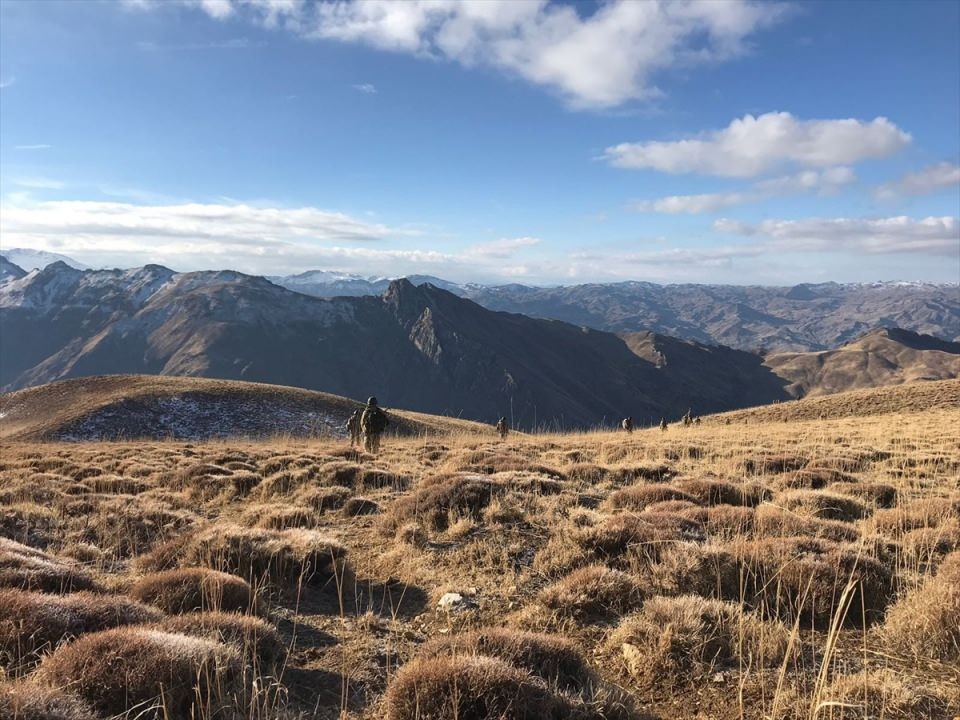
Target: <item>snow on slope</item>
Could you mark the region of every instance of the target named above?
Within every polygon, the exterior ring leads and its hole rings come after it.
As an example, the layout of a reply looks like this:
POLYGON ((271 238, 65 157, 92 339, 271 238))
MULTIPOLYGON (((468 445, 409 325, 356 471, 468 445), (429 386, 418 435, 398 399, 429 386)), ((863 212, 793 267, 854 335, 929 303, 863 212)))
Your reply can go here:
POLYGON ((200 440, 212 438, 241 437, 259 438, 280 435, 303 437, 329 436, 346 437, 342 417, 297 406, 282 398, 252 398, 218 397, 195 393, 124 401, 96 411, 59 430, 51 439, 65 441, 114 440, 141 436, 148 433, 151 437, 200 440))
POLYGON ((87 269, 87 266, 65 255, 26 248, 12 248, 1 250, 0 254, 7 258, 11 262, 27 271, 43 268, 58 261, 76 269, 87 269))

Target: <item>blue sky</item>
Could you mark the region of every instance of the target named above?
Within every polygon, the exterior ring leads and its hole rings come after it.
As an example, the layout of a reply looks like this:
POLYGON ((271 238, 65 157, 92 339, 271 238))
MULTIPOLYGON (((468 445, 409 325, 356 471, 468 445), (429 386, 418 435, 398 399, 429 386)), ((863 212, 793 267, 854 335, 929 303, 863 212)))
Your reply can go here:
POLYGON ((0 14, 0 246, 56 250, 90 265, 130 266, 156 261, 180 270, 230 267, 263 275, 329 268, 374 275, 428 273, 460 281, 550 283, 635 280, 753 284, 890 280, 960 282, 960 2, 895 3, 603 2, 314 2, 310 0, 135 0, 112 2, 3 0, 0 14))

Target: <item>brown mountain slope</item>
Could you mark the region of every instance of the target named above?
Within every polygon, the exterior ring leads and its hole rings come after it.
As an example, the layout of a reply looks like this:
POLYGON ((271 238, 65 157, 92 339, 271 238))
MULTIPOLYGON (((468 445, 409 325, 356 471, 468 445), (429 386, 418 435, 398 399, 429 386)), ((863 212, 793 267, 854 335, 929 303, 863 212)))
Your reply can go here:
MULTIPOLYGON (((0 396, 0 437, 11 440, 73 440, 139 438, 265 437, 274 435, 303 436, 344 436, 343 426, 350 413, 359 406, 356 401, 325 393, 268 384, 195 378, 137 375, 111 375, 61 381, 0 396)), ((440 432, 491 432, 491 427, 463 420, 388 409, 394 423, 390 431, 403 435, 425 435, 440 432)))
POLYGON ((921 381, 884 387, 863 389, 767 405, 713 415, 703 418, 703 422, 709 424, 746 423, 776 423, 849 417, 881 415, 897 413, 913 413, 942 409, 960 411, 960 378, 936 381, 921 381))
POLYGON ((804 353, 780 353, 767 356, 763 363, 785 382, 787 392, 794 397, 815 396, 866 388, 901 384, 921 380, 940 380, 960 377, 960 343, 944 341, 928 335, 922 335, 898 329, 879 329, 866 334, 836 350, 804 353))
POLYGON ((617 335, 565 323, 490 310, 431 285, 416 286, 404 280, 391 283, 383 296, 321 299, 292 292, 259 278, 232 272, 178 273, 155 265, 124 271, 79 271, 59 263, 0 286, 0 387, 11 390, 77 377, 122 374, 204 377, 306 388, 358 399, 374 393, 387 405, 492 423, 505 414, 514 427, 559 430, 613 425, 630 414, 638 426, 678 417, 689 409, 699 415, 759 405, 796 396, 960 374, 952 344, 905 332, 866 337, 835 352, 767 356, 667 337, 648 332, 617 335))

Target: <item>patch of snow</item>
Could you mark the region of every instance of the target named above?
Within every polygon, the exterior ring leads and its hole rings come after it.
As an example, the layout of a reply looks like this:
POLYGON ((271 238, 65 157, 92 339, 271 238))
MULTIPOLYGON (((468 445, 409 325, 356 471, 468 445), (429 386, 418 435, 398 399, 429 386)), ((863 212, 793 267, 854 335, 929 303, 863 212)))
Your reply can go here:
POLYGON ((76 269, 89 269, 87 266, 65 255, 25 248, 12 248, 0 252, 7 260, 27 271, 43 268, 58 261, 62 262, 76 269))
POLYGON ((188 393, 183 395, 125 401, 93 412, 64 428, 54 438, 64 442, 150 437, 180 439, 199 439, 233 437, 261 438, 278 435, 289 435, 301 437, 347 437, 343 425, 346 418, 332 413, 274 398, 211 397, 188 393))

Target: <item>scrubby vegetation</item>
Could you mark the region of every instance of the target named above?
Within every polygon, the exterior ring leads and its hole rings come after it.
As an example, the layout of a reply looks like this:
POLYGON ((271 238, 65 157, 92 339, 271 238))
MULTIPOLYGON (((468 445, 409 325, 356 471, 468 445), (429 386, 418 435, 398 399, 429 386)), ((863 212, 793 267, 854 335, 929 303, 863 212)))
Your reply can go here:
POLYGON ((705 419, 702 425, 620 434, 512 435, 507 442, 475 434, 390 439, 377 459, 329 440, 5 444, 0 462, 0 718, 102 720, 113 717, 275 720, 590 719, 844 720, 951 719, 960 708, 960 411, 938 409, 922 413, 790 419, 785 408, 761 411, 705 419))

